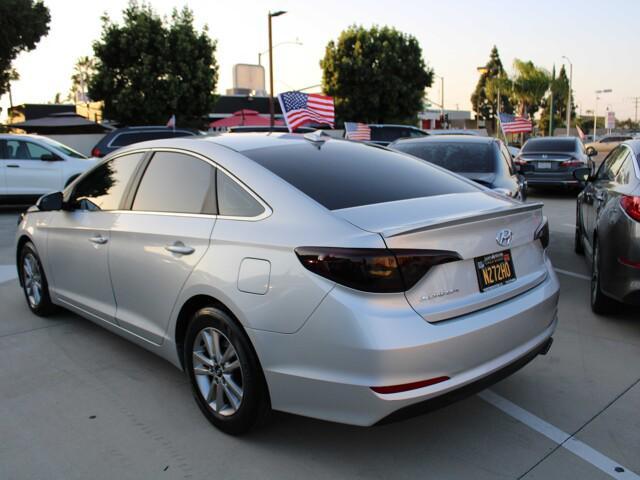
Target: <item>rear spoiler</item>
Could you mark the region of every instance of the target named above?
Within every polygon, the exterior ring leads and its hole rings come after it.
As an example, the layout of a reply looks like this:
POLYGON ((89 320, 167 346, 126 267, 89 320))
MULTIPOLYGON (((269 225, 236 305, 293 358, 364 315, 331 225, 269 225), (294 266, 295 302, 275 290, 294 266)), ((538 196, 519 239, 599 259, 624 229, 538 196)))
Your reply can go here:
POLYGON ((457 216, 452 218, 436 219, 412 226, 392 229, 382 232, 382 234, 385 238, 389 238, 404 235, 468 223, 528 212, 529 211, 542 210, 543 203, 538 202, 528 204, 518 205, 507 208, 500 208, 486 211, 480 214, 472 214, 457 216))

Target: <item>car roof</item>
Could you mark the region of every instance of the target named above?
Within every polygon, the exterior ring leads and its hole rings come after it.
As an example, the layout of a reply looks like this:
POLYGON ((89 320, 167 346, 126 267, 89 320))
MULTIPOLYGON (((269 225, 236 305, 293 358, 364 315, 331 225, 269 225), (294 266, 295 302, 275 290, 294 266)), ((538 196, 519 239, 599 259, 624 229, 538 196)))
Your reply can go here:
POLYGON ((467 135, 463 134, 459 135, 455 134, 449 135, 434 135, 418 138, 413 138, 399 139, 392 143, 395 145, 409 143, 467 143, 488 144, 497 141, 495 138, 472 135, 467 135))
POLYGON ((12 139, 19 140, 45 140, 46 142, 47 137, 43 135, 33 134, 18 134, 9 133, 5 134, 0 134, 0 139, 8 140, 12 139))

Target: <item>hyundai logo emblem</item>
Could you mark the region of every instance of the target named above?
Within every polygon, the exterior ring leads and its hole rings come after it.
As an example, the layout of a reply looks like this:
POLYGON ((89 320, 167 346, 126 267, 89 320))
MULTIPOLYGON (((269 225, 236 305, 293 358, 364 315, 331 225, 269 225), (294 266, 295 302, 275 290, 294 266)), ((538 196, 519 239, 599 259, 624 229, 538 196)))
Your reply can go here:
POLYGON ((513 235, 512 231, 508 229, 504 229, 504 230, 499 231, 496 237, 496 241, 500 246, 507 247, 511 244, 513 235))

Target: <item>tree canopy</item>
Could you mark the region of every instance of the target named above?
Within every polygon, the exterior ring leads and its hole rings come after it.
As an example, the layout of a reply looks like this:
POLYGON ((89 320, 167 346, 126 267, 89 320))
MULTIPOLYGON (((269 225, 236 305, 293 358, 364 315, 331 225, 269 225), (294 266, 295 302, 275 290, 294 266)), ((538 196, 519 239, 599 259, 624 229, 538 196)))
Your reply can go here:
POLYGON ((519 114, 532 117, 538 110, 543 98, 549 87, 550 81, 550 75, 548 71, 542 68, 536 66, 530 61, 523 61, 515 58, 513 66, 515 73, 512 79, 512 97, 517 101, 519 114))
MULTIPOLYGON (((555 67, 552 74, 549 86, 549 90, 541 105, 542 109, 538 123, 539 130, 547 134, 550 130, 551 105, 553 101, 553 129, 566 126, 567 102, 570 88, 568 79, 564 65, 560 69, 558 76, 555 75, 555 67)), ((571 117, 575 118, 575 111, 572 103, 571 117)))
POLYGON ((0 95, 4 94, 8 89, 12 74, 11 64, 20 52, 34 49, 39 40, 49 32, 50 12, 41 0, 1 0, 0 5, 0 95))
POLYGON ((123 22, 120 26, 104 16, 101 37, 93 46, 96 59, 94 72, 89 83, 89 94, 92 100, 104 100, 104 117, 130 125, 143 124, 163 124, 175 113, 178 124, 198 126, 202 121, 202 116, 211 111, 214 100, 214 92, 218 78, 218 66, 215 56, 216 42, 210 38, 206 27, 198 33, 193 24, 193 13, 187 8, 173 11, 170 19, 166 20, 157 15, 148 4, 140 4, 132 1, 123 13, 123 22))
POLYGON ((500 97, 500 106, 499 111, 505 113, 513 113, 513 108, 509 96, 511 89, 510 83, 501 61, 497 47, 493 45, 488 62, 482 70, 475 89, 471 96, 471 101, 473 109, 479 117, 491 122, 495 125, 495 121, 498 111, 498 94, 500 97))
POLYGON ((333 97, 335 102, 336 115, 339 121, 356 121, 372 123, 415 123, 423 104, 424 90, 432 84, 433 72, 424 62, 421 48, 416 38, 392 28, 375 26, 369 29, 354 25, 343 31, 336 41, 330 41, 326 47, 325 55, 320 64, 323 71, 322 85, 325 93, 333 97))

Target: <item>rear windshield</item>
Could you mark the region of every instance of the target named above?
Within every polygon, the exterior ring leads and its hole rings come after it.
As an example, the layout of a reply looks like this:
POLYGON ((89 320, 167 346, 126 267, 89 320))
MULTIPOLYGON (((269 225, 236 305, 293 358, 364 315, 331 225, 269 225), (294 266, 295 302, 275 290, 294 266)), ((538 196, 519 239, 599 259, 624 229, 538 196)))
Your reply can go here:
POLYGON ((318 147, 306 141, 292 142, 285 146, 249 150, 242 153, 280 177, 328 209, 333 210, 421 197, 477 191, 477 188, 416 158, 382 149, 346 141, 330 140, 318 147))
POLYGON ((574 152, 576 149, 576 141, 573 139, 550 138, 548 139, 533 139, 526 142, 521 152, 529 153, 540 152, 574 152))
POLYGON ((392 147, 398 150, 405 152, 442 167, 455 172, 476 173, 491 173, 496 171, 496 160, 492 143, 450 142, 401 142, 392 147))

